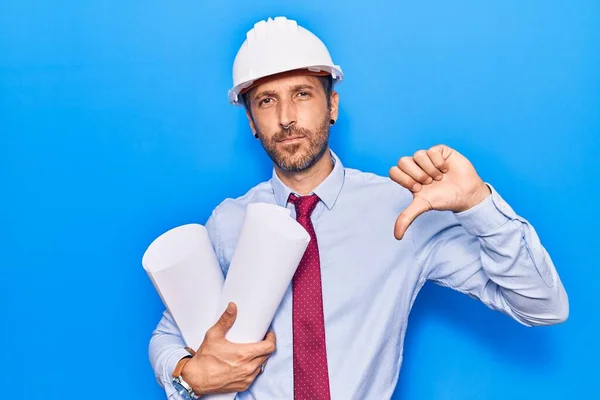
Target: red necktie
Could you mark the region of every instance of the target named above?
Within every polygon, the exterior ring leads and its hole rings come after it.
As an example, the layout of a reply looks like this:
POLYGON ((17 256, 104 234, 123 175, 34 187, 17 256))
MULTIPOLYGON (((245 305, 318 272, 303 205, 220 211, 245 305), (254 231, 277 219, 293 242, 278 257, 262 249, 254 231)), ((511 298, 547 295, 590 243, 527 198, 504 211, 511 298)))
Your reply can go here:
POLYGON ((296 208, 297 220, 306 230, 309 234, 311 239, 292 280, 293 302, 293 356, 294 378, 294 400, 330 400, 330 389, 327 363, 320 264, 317 240, 310 217, 319 200, 317 195, 298 197, 291 193, 289 200, 296 208))

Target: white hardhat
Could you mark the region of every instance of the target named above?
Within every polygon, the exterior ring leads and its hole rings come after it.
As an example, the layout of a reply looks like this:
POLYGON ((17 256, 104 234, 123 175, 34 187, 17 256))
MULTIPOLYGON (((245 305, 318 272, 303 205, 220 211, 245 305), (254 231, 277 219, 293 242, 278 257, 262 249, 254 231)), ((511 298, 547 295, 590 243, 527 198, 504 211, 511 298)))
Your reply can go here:
POLYGON ((328 50, 322 41, 311 32, 298 25, 296 21, 281 17, 255 23, 254 28, 247 32, 246 39, 237 53, 233 66, 233 86, 228 92, 229 101, 235 105, 240 105, 239 94, 248 90, 258 79, 284 72, 305 69, 316 75, 331 75, 335 84, 343 79, 343 73, 339 65, 334 65, 328 50))

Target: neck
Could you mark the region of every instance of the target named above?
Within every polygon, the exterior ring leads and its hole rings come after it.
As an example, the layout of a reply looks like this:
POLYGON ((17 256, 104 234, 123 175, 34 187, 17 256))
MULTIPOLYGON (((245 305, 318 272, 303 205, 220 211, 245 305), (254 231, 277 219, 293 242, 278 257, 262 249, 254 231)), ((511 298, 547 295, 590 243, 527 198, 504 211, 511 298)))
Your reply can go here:
POLYGON ((283 183, 295 192, 301 195, 308 195, 326 179, 333 170, 333 162, 332 162, 329 149, 327 149, 321 158, 311 167, 305 170, 298 172, 285 171, 276 166, 275 167, 276 173, 283 183))

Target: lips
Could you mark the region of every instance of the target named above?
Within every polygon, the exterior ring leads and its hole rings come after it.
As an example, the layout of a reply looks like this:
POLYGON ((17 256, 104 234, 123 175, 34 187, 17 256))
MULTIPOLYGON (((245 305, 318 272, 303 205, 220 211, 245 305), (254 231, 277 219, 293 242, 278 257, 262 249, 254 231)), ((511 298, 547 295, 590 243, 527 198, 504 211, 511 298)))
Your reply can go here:
POLYGON ((292 137, 286 138, 285 139, 278 141, 281 143, 285 143, 295 141, 299 139, 305 138, 305 136, 296 136, 292 137))

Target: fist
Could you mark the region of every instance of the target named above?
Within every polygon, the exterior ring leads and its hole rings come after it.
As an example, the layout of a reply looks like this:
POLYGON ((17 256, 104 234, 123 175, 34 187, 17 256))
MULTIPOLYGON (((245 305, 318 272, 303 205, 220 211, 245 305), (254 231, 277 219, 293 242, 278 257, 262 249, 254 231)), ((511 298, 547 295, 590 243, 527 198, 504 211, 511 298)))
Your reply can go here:
POLYGON ((276 350, 274 332, 269 332, 264 340, 258 343, 240 344, 230 342, 225 337, 227 333, 234 323, 237 316, 237 308, 235 303, 231 303, 213 327, 208 330, 200 347, 190 361, 185 364, 181 373, 184 380, 189 383, 195 394, 200 396, 207 394, 241 392, 246 390, 260 373, 269 356, 276 350))
POLYGON ((411 157, 401 157, 396 166, 390 169, 389 174, 390 178, 405 188, 411 191, 413 195, 413 201, 399 216, 396 222, 394 233, 396 239, 401 239, 410 225, 419 215, 431 210, 449 210, 455 212, 460 212, 468 210, 478 204, 491 194, 489 187, 482 180, 469 160, 457 151, 445 145, 438 145, 426 150, 419 150, 411 157))

